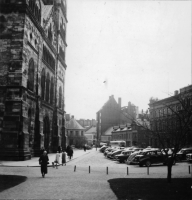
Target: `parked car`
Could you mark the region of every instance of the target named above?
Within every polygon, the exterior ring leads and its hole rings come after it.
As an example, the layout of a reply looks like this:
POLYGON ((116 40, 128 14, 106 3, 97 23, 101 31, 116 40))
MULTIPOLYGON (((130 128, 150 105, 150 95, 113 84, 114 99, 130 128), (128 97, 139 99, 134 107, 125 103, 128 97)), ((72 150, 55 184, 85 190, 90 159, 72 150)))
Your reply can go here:
POLYGON ((105 156, 107 156, 107 154, 113 151, 115 151, 115 149, 110 147, 106 149, 105 148, 104 155, 105 156))
POLYGON ((104 146, 106 145, 103 146, 100 148, 100 152, 104 153, 102 152, 104 152, 107 147, 108 149, 108 146, 104 146))
MULTIPOLYGON (((140 167, 144 165, 148 167, 152 165, 150 164, 167 164, 167 156, 164 154, 159 150, 146 150, 148 151, 144 151, 140 154, 135 156, 134 160, 133 161, 134 164, 138 164, 140 167)), ((174 163, 172 164, 175 164, 175 160, 174 163)))
POLYGON ((192 153, 188 153, 190 154, 186 154, 186 160, 191 163, 192 161, 192 153))
POLYGON ((127 151, 122 151, 121 154, 115 156, 115 159, 121 163, 125 162, 131 154, 132 152, 133 154, 133 150, 125 150, 127 151))
POLYGON ((186 155, 190 153, 192 153, 192 147, 190 148, 182 148, 176 155, 176 160, 179 161, 187 160, 187 159, 186 155))
POLYGON ((107 154, 107 158, 114 159, 116 155, 121 154, 121 153, 123 150, 122 149, 118 149, 118 150, 111 152, 107 154))
POLYGON ((125 163, 127 163, 129 165, 134 164, 133 161, 136 155, 138 155, 143 151, 136 151, 134 152, 130 155, 125 163))

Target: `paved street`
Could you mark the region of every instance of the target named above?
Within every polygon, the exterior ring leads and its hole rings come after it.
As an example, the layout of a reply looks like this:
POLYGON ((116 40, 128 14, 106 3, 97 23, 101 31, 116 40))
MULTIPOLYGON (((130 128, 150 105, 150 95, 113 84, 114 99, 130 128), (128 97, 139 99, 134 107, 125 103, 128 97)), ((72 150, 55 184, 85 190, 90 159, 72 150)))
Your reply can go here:
MULTIPOLYGON (((42 178, 40 172, 40 167, 10 167, 0 166, 0 174, 15 175, 20 175, 28 177, 26 181, 12 188, 3 191, 0 195, 0 199, 14 199, 12 198, 21 199, 29 198, 38 199, 117 199, 116 197, 110 188, 108 182, 109 179, 116 178, 140 178, 144 177, 149 178, 166 178, 167 169, 166 166, 156 166, 150 167, 150 173, 151 174, 147 175, 147 168, 143 167, 141 168, 137 166, 129 166, 125 164, 120 164, 115 161, 112 161, 105 158, 102 153, 94 149, 87 152, 75 159, 67 163, 67 166, 61 166, 57 169, 50 167, 48 169, 48 173, 45 178, 42 178), (106 174, 106 169, 107 165, 109 169, 109 175, 106 174), (127 175, 127 167, 129 167, 129 175, 127 175), (76 170, 74 173, 74 168, 76 165, 76 170), (89 174, 89 165, 91 170, 89 174)), ((188 172, 188 163, 180 163, 173 167, 173 177, 192 177, 188 172)))

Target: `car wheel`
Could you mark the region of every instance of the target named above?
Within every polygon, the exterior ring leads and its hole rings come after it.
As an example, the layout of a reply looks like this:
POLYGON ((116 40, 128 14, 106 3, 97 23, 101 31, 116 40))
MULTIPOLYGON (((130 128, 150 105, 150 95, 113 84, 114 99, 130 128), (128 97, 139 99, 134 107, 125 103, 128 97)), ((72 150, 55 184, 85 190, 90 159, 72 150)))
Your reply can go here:
POLYGON ((150 167, 151 166, 151 162, 150 161, 146 161, 145 163, 146 167, 150 167))

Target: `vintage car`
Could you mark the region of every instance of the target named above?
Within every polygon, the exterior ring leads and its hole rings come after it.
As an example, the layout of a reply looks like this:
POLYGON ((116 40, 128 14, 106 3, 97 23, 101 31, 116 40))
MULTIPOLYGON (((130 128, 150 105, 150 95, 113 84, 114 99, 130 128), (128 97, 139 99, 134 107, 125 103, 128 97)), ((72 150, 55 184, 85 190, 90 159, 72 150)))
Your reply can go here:
POLYGON ((103 146, 100 148, 100 152, 104 153, 102 152, 104 152, 107 147, 108 149, 108 146, 104 146, 106 145, 103 146))
POLYGON ((186 155, 190 153, 192 153, 192 148, 182 148, 176 155, 176 160, 179 161, 187 160, 187 156, 186 155))
MULTIPOLYGON (((164 154, 159 150, 146 150, 148 151, 144 151, 139 154, 135 156, 134 160, 131 162, 134 164, 138 164, 141 168, 144 165, 148 167, 152 165, 153 164, 167 164, 168 159, 166 155, 164 154)), ((175 160, 174 163, 172 164, 175 164, 175 160)))
POLYGON ((122 151, 121 154, 115 156, 115 159, 121 163, 125 162, 131 154, 133 151, 134 150, 125 150, 127 151, 122 151))
POLYGON ((114 159, 116 155, 121 154, 121 152, 124 150, 120 149, 116 149, 118 150, 111 152, 107 154, 107 158, 114 159))

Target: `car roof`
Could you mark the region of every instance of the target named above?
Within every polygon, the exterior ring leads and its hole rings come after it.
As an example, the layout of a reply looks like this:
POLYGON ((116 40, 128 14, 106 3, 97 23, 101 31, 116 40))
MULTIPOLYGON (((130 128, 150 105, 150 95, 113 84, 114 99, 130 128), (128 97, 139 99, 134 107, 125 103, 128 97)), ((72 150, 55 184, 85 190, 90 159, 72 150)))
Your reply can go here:
POLYGON ((192 147, 188 147, 190 148, 183 148, 180 150, 192 150, 192 147))

